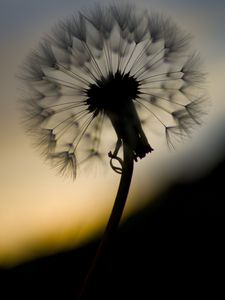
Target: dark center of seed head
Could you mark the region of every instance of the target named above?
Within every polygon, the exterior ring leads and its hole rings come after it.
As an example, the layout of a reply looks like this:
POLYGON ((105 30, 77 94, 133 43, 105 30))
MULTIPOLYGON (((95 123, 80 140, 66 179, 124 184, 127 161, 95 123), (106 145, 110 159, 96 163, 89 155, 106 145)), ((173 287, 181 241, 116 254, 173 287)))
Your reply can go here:
POLYGON ((138 97, 139 91, 139 83, 134 77, 129 75, 129 73, 123 74, 118 71, 114 74, 111 74, 107 77, 99 80, 94 84, 90 84, 90 85, 86 92, 87 98, 87 102, 89 111, 97 113, 103 110, 107 112, 114 113, 119 112, 123 107, 128 102, 138 97))

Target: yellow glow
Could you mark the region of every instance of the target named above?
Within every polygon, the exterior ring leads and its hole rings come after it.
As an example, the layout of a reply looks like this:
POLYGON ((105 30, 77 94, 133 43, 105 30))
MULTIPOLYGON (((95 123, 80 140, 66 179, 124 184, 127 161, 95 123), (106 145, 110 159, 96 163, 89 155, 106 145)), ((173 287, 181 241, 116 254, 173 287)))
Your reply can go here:
MULTIPOLYGON (((101 232, 106 223, 111 210, 119 181, 119 175, 113 173, 108 165, 109 171, 101 170, 96 177, 86 172, 81 173, 75 182, 66 179, 55 175, 54 170, 51 170, 31 147, 29 141, 21 134, 19 139, 15 137, 16 149, 12 148, 4 153, 4 160, 1 160, 1 167, 0 179, 1 185, 0 238, 0 265, 9 265, 46 253, 50 253, 58 250, 64 247, 70 247, 78 245, 86 241, 98 232, 101 232)), ((125 215, 132 212, 137 205, 135 198, 145 196, 144 194, 139 192, 139 188, 143 190, 143 183, 138 186, 135 182, 141 171, 137 165, 137 175, 134 176, 133 183, 125 215)), ((140 201, 138 205, 144 205, 140 201)))

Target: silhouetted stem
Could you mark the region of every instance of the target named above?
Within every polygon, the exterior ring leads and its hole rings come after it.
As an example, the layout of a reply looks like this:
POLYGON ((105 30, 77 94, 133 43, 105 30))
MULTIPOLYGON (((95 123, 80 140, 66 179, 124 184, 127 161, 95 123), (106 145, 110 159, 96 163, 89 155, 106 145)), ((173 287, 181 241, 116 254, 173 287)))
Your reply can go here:
POLYGON ((80 300, 87 299, 88 293, 99 262, 104 253, 109 242, 112 238, 116 232, 123 213, 129 190, 133 172, 133 166, 134 162, 133 158, 133 154, 129 147, 125 143, 123 146, 123 153, 124 157, 123 158, 122 173, 118 190, 117 194, 111 214, 102 239, 99 246, 94 259, 87 275, 85 279, 80 293, 78 299, 80 300))

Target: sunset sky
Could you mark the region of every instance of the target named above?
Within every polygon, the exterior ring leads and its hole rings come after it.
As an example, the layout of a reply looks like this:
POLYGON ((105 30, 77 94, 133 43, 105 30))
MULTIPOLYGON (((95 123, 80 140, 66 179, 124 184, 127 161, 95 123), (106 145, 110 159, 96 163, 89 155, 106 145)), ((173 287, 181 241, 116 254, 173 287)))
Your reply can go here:
MULTIPOLYGON (((88 8, 93 1, 63 0, 0 0, 0 144, 0 266, 6 266, 46 253, 50 253, 61 249, 75 246, 85 241, 95 233, 103 230, 111 209, 119 180, 119 176, 113 172, 107 163, 90 172, 81 171, 74 183, 57 175, 33 148, 30 139, 26 135, 21 125, 19 106, 21 95, 20 81, 16 78, 19 73, 19 68, 30 50, 34 49, 43 35, 49 32, 52 27, 59 20, 82 8, 88 8)), ((154 195, 175 180, 191 180, 209 171, 224 153, 225 104, 225 2, 217 0, 213 1, 193 0, 187 1, 177 0, 137 1, 142 6, 165 14, 172 17, 174 21, 193 36, 192 46, 202 54, 207 75, 207 88, 212 103, 206 123, 196 134, 190 142, 179 147, 176 152, 169 152, 164 145, 144 160, 136 164, 131 190, 126 209, 126 214, 134 213, 138 209, 144 206, 147 198, 149 202, 154 199, 154 195)))

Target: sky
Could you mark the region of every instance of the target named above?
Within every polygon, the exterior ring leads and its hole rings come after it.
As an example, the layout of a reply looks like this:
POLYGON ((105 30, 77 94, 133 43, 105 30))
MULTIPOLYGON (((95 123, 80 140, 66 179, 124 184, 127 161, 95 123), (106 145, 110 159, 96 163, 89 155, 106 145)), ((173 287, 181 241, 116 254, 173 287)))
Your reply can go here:
MULTIPOLYGON (((26 135, 21 125, 19 107, 21 92, 17 76, 20 66, 29 52, 35 48, 40 38, 50 30, 58 20, 62 19, 82 8, 88 8, 94 1, 62 0, 38 0, 0 0, 0 141, 1 145, 0 150, 0 266, 12 265, 33 257, 78 245, 84 242, 103 229, 111 209, 119 180, 119 176, 111 171, 108 165, 96 169, 92 172, 82 172, 74 182, 56 175, 55 171, 50 168, 33 148, 30 139, 26 135)), ((147 204, 143 199, 154 200, 154 196, 175 180, 183 181, 192 180, 210 170, 220 159, 224 153, 225 145, 225 83, 225 37, 224 33, 225 23, 225 1, 199 1, 168 0, 148 1, 138 1, 139 5, 155 11, 161 12, 172 17, 175 22, 193 35, 193 47, 199 50, 204 60, 207 73, 207 89, 212 103, 206 123, 186 146, 181 146, 174 154, 164 149, 155 152, 145 160, 135 165, 135 172, 125 213, 126 217, 147 204)))

